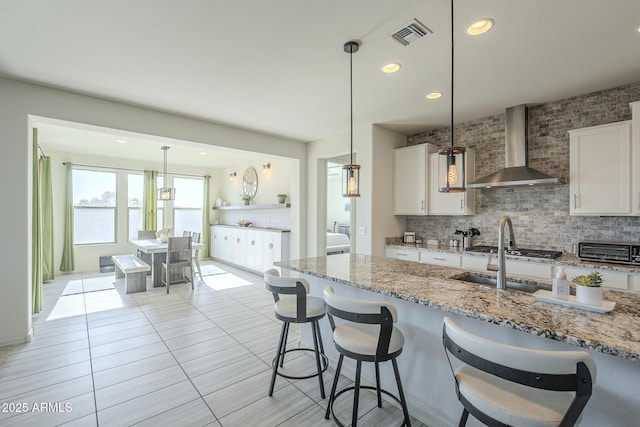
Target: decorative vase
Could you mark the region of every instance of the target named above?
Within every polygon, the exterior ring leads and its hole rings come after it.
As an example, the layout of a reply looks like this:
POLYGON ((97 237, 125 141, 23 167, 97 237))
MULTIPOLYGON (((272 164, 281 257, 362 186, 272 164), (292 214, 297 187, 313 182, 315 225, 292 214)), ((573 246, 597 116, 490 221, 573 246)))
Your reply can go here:
POLYGON ((243 203, 244 205, 248 205, 250 204, 250 200, 246 199, 243 199, 243 203))
POLYGON ((602 287, 593 287, 577 285, 576 288, 576 300, 580 303, 597 306, 602 306, 602 287))
POLYGON ((278 203, 281 204, 285 203, 286 199, 286 197, 278 196, 278 203))

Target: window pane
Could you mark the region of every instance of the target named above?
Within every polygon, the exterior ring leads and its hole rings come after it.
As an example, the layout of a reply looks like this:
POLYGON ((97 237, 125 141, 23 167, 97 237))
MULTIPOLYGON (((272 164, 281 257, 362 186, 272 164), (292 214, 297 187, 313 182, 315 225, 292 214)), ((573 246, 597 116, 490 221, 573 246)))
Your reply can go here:
POLYGON ((174 222, 175 224, 174 235, 179 236, 183 235, 183 231, 201 232, 202 224, 202 209, 176 209, 174 211, 174 222))
POLYGON ((128 222, 129 224, 128 236, 128 240, 137 240, 138 230, 142 230, 142 209, 138 208, 129 208, 128 222))
POLYGON ((138 174, 128 174, 128 207, 142 207, 143 201, 143 176, 138 174))
POLYGON ((74 207, 74 244, 101 243, 111 243, 115 242, 115 208, 108 208, 74 207))
POLYGON ((73 206, 116 207, 116 173, 112 172, 102 172, 86 170, 79 170, 73 169, 73 206))
MULTIPOLYGON (((179 178, 174 178, 173 184, 176 189, 176 198, 174 204, 175 208, 201 208, 203 201, 203 180, 199 179, 179 178)), ((176 226, 177 228, 177 221, 176 226)))
POLYGON ((163 224, 164 224, 163 220, 164 214, 164 210, 163 208, 159 206, 157 210, 157 229, 159 229, 163 228, 163 224))

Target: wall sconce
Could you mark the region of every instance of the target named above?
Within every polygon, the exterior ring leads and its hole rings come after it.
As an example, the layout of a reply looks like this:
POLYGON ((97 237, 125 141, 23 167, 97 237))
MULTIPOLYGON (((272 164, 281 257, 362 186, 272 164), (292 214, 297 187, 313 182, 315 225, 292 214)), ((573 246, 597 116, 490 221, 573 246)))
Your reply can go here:
POLYGON ((267 174, 270 170, 271 168, 271 164, 269 163, 262 165, 262 170, 263 174, 267 174))
POLYGON ((234 181, 236 180, 237 174, 238 173, 234 172, 229 174, 229 180, 233 182, 234 181))

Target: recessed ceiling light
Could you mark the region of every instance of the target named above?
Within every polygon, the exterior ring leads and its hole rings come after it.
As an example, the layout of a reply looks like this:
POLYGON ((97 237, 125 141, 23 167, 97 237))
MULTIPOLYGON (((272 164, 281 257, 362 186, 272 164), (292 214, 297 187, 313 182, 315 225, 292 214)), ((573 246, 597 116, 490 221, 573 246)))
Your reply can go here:
POLYGON ((442 97, 442 93, 440 92, 432 92, 428 94, 427 93, 426 98, 430 100, 434 100, 439 98, 442 97))
POLYGON ((466 30, 469 35, 479 35, 483 34, 487 32, 494 26, 495 22, 493 19, 487 18, 483 18, 471 24, 466 30))
POLYGON ((640 33, 640 25, 637 27, 636 27, 635 31, 638 33, 640 33))
POLYGON ((380 69, 385 73, 390 74, 390 73, 394 73, 400 70, 401 66, 399 63, 389 63, 385 65, 380 69))
POLYGON ((205 152, 200 152, 200 155, 205 155, 206 157, 207 153, 205 152))
POLYGON ((126 144, 128 142, 124 140, 117 140, 115 141, 122 144, 126 144))

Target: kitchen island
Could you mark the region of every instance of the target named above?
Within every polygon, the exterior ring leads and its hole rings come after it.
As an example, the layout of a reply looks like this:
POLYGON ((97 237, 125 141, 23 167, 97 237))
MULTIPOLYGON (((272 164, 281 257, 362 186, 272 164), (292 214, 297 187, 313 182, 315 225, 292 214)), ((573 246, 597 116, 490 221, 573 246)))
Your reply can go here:
MULTIPOLYGON (((400 328, 405 336, 405 349, 398 361, 412 415, 432 426, 456 425, 461 409, 455 394, 454 382, 441 343, 442 318, 451 316, 464 327, 478 334, 498 341, 537 349, 568 350, 587 349, 598 365, 597 379, 593 395, 584 412, 582 426, 634 426, 640 416, 640 294, 605 290, 604 299, 616 302, 616 308, 611 313, 601 314, 537 301, 531 294, 509 291, 497 291, 451 278, 465 272, 460 269, 354 254, 345 254, 276 263, 282 268, 300 273, 310 281, 313 295, 320 296, 325 286, 332 284, 338 293, 349 297, 392 301, 398 307, 400 328)), ((337 355, 332 345, 326 343, 327 356, 335 363, 337 355)), ((393 384, 392 372, 382 372, 383 384, 393 384)), ((321 322, 325 341, 331 336, 328 322, 321 322)), ((372 366, 369 371, 363 372, 368 378, 374 378, 372 366)), ((302 343, 311 342, 303 329, 302 343)))

